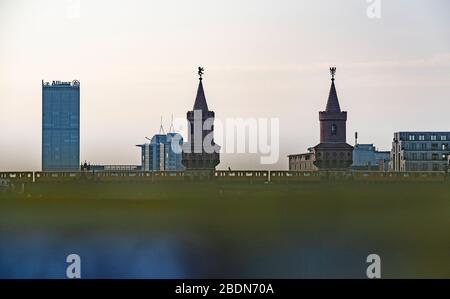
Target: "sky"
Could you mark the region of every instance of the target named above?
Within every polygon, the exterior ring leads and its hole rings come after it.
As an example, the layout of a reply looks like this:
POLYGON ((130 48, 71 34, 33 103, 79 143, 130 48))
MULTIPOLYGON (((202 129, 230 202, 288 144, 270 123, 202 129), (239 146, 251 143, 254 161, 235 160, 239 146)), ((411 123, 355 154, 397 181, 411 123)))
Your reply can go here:
POLYGON ((215 111, 217 119, 236 118, 273 118, 279 120, 279 158, 276 164, 262 165, 258 154, 222 154, 219 169, 288 169, 288 154, 302 153, 319 142, 318 111, 324 110, 330 85, 329 66, 337 66, 336 86, 342 110, 348 111, 347 142, 353 144, 353 132, 358 131, 360 143, 373 143, 381 150, 390 150, 394 131, 450 131, 450 2, 446 0, 176 0, 153 1, 132 0, 0 0, 0 171, 15 170, 41 170, 41 80, 81 81, 81 159, 96 164, 140 164, 140 150, 135 146, 159 131, 161 115, 165 128, 169 129, 171 116, 184 119, 187 111, 192 109, 198 83, 197 66, 205 67, 204 86, 209 108, 215 111))

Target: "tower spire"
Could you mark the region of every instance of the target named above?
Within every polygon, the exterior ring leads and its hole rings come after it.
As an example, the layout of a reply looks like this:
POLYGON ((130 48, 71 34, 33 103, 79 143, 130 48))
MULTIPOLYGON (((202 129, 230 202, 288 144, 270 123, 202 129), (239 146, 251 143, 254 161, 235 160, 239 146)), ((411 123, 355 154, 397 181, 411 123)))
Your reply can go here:
POLYGON ((205 175, 205 170, 207 177, 214 176, 214 171, 220 160, 220 146, 215 143, 214 138, 207 140, 214 135, 214 126, 209 124, 214 123, 215 112, 209 110, 207 104, 202 82, 204 71, 204 67, 198 67, 199 82, 193 110, 187 112, 188 130, 188 142, 183 145, 182 163, 188 171, 200 171, 195 175, 205 175), (204 125, 208 123, 208 127, 204 125))
POLYGON ((334 81, 335 81, 336 67, 330 67, 331 81, 331 85, 329 93, 329 95, 325 111, 332 112, 341 112, 341 111, 337 94, 334 81))
POLYGON ((203 80, 204 68, 202 67, 198 67, 199 83, 199 84, 195 101, 194 105, 193 110, 197 110, 208 111, 208 107, 205 96, 202 81, 203 80))

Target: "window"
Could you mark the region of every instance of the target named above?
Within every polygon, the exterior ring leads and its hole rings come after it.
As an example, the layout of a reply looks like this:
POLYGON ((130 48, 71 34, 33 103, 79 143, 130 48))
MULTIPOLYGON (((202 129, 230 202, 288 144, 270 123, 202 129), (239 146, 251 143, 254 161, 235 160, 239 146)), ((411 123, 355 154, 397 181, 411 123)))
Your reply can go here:
POLYGON ((447 140, 447 136, 441 136, 441 141, 446 141, 447 140))
POLYGON ((437 136, 433 135, 431 137, 431 141, 436 141, 437 140, 437 136))
POLYGON ((424 150, 426 150, 427 146, 426 148, 426 143, 422 143, 421 145, 421 149, 424 150))
POLYGON ((336 124, 332 124, 331 129, 331 134, 333 135, 337 135, 337 125, 336 124))
POLYGON ((409 135, 409 141, 415 141, 415 136, 413 135, 409 135))
POLYGON ((424 135, 420 135, 419 138, 420 141, 424 141, 425 140, 425 136, 424 135))

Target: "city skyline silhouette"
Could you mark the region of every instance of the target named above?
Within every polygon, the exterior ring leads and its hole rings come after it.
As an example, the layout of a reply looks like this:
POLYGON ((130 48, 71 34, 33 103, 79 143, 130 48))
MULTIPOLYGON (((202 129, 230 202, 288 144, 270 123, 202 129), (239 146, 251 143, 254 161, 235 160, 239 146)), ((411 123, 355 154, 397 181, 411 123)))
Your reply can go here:
MULTIPOLYGON (((195 96, 196 84, 195 68, 199 65, 207 66, 205 81, 209 104, 215 108, 217 119, 234 118, 278 118, 280 122, 280 159, 270 169, 287 169, 287 154, 301 151, 318 141, 317 111, 322 109, 327 96, 329 74, 323 71, 331 65, 337 65, 340 99, 351 117, 348 122, 348 142, 352 144, 353 132, 358 131, 362 143, 373 143, 380 149, 390 151, 393 133, 399 131, 447 131, 449 123, 447 119, 450 74, 449 5, 447 1, 411 1, 383 2, 381 19, 372 19, 367 16, 367 2, 354 0, 343 3, 325 1, 284 1, 281 5, 274 1, 224 1, 211 4, 206 1, 192 2, 175 1, 166 3, 134 1, 125 6, 113 2, 79 1, 79 7, 60 1, 22 2, 3 1, 0 5, 0 83, 0 138, 2 142, 0 161, 3 170, 40 170, 41 80, 81 80, 81 98, 80 159, 103 164, 139 164, 139 154, 134 145, 145 137, 157 132, 162 114, 168 128, 170 115, 183 119, 195 96)), ((253 154, 224 155, 220 166, 247 169, 260 169, 259 155, 253 154)))

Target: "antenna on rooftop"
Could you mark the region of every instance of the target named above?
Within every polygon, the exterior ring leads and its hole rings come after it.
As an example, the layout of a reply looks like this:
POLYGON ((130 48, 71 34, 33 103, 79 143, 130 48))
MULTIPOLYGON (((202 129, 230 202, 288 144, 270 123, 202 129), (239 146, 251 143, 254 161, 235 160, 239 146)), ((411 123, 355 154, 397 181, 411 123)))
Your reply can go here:
POLYGON ((173 118, 173 113, 171 116, 171 125, 169 129, 169 133, 174 133, 173 118))
POLYGON ((161 115, 161 120, 159 134, 165 134, 165 132, 163 126, 162 120, 162 116, 161 115))

